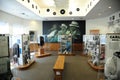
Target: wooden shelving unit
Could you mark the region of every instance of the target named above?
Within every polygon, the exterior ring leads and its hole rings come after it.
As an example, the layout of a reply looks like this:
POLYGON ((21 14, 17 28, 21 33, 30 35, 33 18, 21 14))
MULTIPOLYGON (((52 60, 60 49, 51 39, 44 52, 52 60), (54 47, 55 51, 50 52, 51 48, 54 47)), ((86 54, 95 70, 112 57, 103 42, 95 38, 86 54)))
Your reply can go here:
POLYGON ((35 61, 36 60, 31 60, 30 63, 28 63, 24 65, 20 65, 16 68, 21 69, 25 69, 31 66, 35 61))

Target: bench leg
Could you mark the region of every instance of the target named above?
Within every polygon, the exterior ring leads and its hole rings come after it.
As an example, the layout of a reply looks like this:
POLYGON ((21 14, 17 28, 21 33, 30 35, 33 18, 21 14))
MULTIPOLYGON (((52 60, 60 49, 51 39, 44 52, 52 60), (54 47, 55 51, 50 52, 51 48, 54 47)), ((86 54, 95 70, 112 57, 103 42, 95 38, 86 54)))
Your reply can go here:
POLYGON ((53 71, 55 72, 55 76, 54 80, 62 80, 62 71, 53 71))

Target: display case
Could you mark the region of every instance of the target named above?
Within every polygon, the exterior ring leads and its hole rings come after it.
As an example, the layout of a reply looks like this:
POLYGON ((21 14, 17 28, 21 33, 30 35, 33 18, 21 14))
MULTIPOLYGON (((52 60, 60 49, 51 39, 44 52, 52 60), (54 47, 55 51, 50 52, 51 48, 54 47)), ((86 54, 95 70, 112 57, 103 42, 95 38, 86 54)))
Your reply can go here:
POLYGON ((72 36, 70 35, 59 35, 58 38, 60 40, 58 40, 60 44, 59 54, 73 54, 72 51, 72 36))

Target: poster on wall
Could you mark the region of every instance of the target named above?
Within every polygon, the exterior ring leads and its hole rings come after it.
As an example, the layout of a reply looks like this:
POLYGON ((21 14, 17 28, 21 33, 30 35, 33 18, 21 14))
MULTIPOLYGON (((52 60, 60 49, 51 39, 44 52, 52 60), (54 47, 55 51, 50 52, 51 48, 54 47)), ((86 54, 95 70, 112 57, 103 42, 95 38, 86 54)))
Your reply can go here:
POLYGON ((30 39, 30 41, 36 41, 36 31, 29 31, 30 39))
POLYGON ((9 55, 9 38, 6 36, 0 36, 0 57, 10 56, 9 55))
POLYGON ((58 42, 58 35, 72 35, 72 39, 73 43, 82 43, 83 42, 83 38, 82 37, 85 33, 85 21, 84 20, 78 21, 74 21, 70 20, 72 21, 43 21, 43 35, 46 35, 45 42, 47 38, 47 42, 58 42))
POLYGON ((106 35, 106 52, 105 59, 109 59, 108 58, 113 56, 113 53, 118 52, 120 51, 120 34, 118 33, 110 33, 106 35))

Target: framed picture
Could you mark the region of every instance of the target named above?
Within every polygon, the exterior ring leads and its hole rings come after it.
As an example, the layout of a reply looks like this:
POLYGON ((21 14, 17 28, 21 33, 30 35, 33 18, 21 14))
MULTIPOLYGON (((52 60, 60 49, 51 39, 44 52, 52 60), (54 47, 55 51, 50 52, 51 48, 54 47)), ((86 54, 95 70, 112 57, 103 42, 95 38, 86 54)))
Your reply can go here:
POLYGON ((30 39, 30 41, 36 41, 36 31, 29 31, 30 39))

